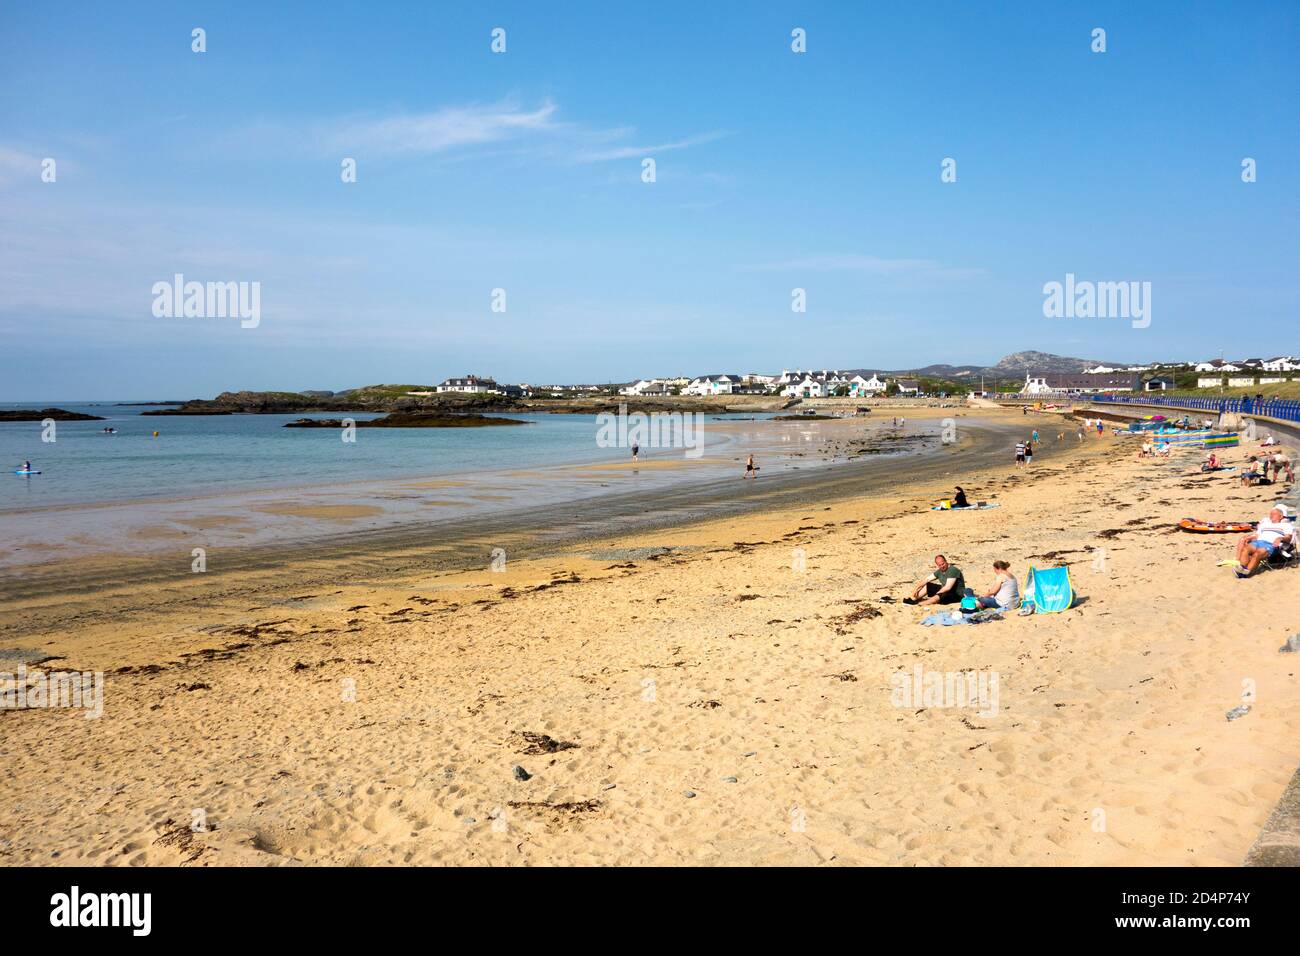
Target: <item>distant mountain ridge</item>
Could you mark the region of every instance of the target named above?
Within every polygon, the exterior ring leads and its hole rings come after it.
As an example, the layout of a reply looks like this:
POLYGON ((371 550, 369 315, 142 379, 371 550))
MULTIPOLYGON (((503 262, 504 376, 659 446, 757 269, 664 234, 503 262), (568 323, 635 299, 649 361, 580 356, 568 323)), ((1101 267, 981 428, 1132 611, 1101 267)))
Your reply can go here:
POLYGON ((1133 363, 1104 362, 1099 360, 1063 356, 1030 350, 1017 352, 1007 355, 991 366, 934 364, 919 368, 891 370, 882 370, 883 374, 938 378, 952 380, 976 379, 982 376, 992 379, 1023 378, 1027 371, 1036 374, 1077 374, 1099 365, 1122 368, 1133 363))

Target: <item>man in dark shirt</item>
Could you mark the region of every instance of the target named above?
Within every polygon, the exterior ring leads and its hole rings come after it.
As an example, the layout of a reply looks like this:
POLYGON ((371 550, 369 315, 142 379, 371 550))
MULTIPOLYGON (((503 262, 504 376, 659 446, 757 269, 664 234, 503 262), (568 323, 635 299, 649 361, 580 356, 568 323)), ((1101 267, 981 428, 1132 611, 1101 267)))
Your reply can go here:
POLYGON ((960 569, 948 563, 944 555, 938 555, 934 558, 936 569, 932 575, 920 583, 909 598, 904 600, 905 604, 926 605, 959 603, 965 595, 964 577, 960 569))

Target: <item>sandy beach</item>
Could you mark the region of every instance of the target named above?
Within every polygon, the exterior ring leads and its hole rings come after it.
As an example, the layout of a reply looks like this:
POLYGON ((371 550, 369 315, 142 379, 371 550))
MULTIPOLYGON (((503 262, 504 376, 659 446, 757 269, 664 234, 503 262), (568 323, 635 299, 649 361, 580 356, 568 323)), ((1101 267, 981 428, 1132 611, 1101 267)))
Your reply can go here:
MULTIPOLYGON (((1297 659, 1277 649, 1300 625, 1299 571, 1271 571, 1241 582, 1217 562, 1232 556, 1236 538, 1178 532, 1183 516, 1256 520, 1279 495, 1278 488, 1241 488, 1234 474, 1200 475, 1192 448, 1166 461, 1136 461, 1133 439, 1075 439, 1073 425, 1043 413, 1023 420, 1045 439, 1031 469, 961 458, 885 489, 796 502, 778 497, 740 513, 620 533, 616 522, 576 540, 484 539, 479 568, 440 568, 401 550, 349 562, 334 549, 191 581, 105 591, 101 608, 80 597, 41 628, 32 593, 6 633, 8 664, 106 673, 102 717, 66 710, 0 711, 5 800, 0 805, 0 860, 8 864, 430 864, 1239 865, 1299 762, 1297 659), (1071 610, 957 627, 922 627, 927 611, 899 603, 940 551, 965 571, 967 585, 988 587, 993 559, 1006 559, 1024 587, 1029 568, 1068 564, 1079 601, 1071 610), (898 699, 899 676, 921 673, 997 675, 997 708, 898 699), (999 508, 981 512, 930 512, 957 484, 999 508), (493 546, 504 549, 497 571, 486 560, 493 546), (1248 693, 1249 713, 1226 721, 1248 693)), ((442 480, 425 484, 434 495, 465 488, 442 480)), ((1243 446, 1222 455, 1236 466, 1254 449, 1243 446)), ((1020 413, 983 412, 1013 427, 1020 413)))

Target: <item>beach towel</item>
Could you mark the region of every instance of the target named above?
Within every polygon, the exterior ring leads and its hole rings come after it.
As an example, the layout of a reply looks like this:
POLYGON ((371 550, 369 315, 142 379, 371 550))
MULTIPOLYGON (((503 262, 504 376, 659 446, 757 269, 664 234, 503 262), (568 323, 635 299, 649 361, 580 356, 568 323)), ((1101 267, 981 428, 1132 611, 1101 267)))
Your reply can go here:
POLYGON ((1055 613, 1069 608, 1073 602, 1074 596, 1067 566, 1039 570, 1031 567, 1027 578, 1026 587, 1034 589, 1032 601, 1037 613, 1055 613))
POLYGON ((935 625, 946 626, 983 623, 988 621, 1001 619, 1004 610, 1000 608, 993 608, 967 614, 960 614, 955 620, 952 612, 947 611, 931 614, 920 622, 923 625, 931 626, 935 625))
POLYGON ((963 625, 967 623, 966 619, 966 615, 962 615, 958 612, 957 616, 954 620, 953 612, 944 611, 931 614, 920 622, 923 625, 930 626, 937 625, 942 626, 963 625))

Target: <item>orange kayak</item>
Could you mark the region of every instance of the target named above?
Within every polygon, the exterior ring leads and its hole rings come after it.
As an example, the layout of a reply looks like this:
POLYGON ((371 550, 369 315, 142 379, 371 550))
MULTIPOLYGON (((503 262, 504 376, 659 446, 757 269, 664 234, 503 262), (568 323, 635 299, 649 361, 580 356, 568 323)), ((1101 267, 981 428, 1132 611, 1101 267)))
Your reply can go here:
POLYGON ((1188 518, 1184 518, 1179 523, 1179 528, 1183 530, 1198 533, 1248 533, 1256 529, 1254 524, 1238 522, 1211 522, 1188 518))

